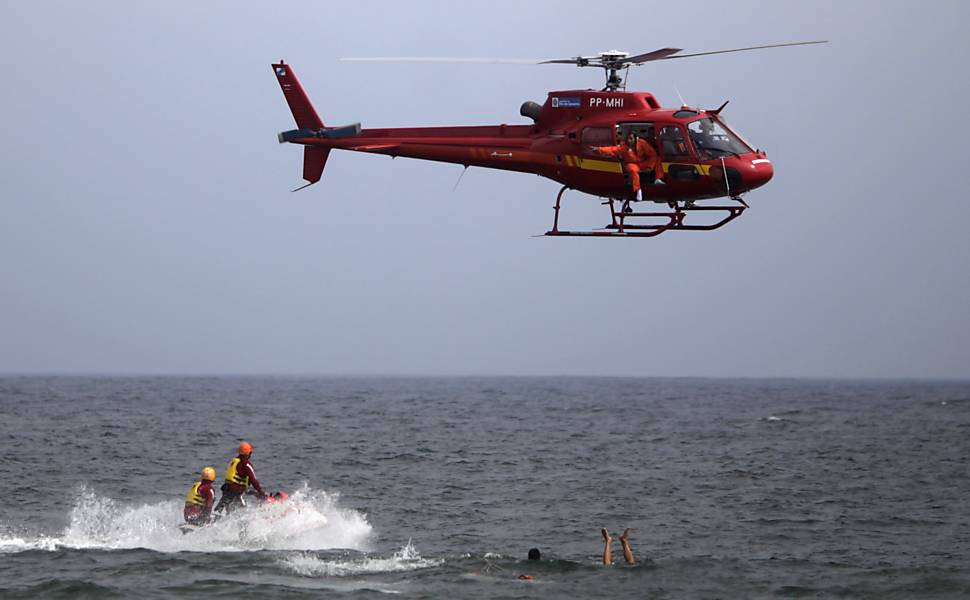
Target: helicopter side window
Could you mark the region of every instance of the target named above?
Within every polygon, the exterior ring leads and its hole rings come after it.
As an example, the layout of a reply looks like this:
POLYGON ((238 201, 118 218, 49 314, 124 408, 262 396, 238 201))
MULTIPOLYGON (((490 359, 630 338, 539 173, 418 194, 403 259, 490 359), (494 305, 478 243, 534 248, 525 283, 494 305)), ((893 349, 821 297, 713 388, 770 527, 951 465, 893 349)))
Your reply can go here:
POLYGON ((601 158, 599 154, 594 151, 593 148, 607 146, 611 146, 616 143, 613 138, 613 129, 609 127, 588 127, 582 130, 580 139, 582 152, 585 156, 592 158, 601 158))
POLYGON ((690 157, 681 128, 676 126, 667 126, 662 129, 660 133, 660 140, 663 160, 666 162, 690 162, 690 157))
POLYGON ((614 145, 612 129, 607 127, 589 127, 582 130, 581 143, 585 146, 607 146, 614 145))
POLYGON ((689 135, 699 155, 702 160, 712 160, 727 156, 749 153, 751 149, 735 135, 714 119, 708 117, 688 123, 689 135))

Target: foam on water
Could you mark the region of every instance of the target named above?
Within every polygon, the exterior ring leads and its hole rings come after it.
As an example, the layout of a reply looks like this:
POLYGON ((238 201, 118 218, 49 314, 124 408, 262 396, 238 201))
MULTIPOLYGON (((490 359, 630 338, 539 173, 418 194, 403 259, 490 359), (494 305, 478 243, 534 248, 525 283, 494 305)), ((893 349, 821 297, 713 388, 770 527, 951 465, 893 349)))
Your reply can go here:
POLYGON ((285 503, 252 507, 239 511, 186 535, 181 532, 183 502, 172 500, 137 506, 127 506, 113 499, 98 495, 87 489, 82 489, 70 515, 70 523, 61 537, 39 537, 32 539, 21 536, 0 537, 0 552, 16 552, 33 549, 53 550, 60 547, 76 549, 120 549, 143 548, 166 552, 183 551, 214 552, 218 551, 287 550, 365 549, 373 530, 363 513, 339 506, 338 495, 305 487, 293 493, 285 503))
POLYGON ((22 536, 0 534, 0 554, 21 552, 33 550, 40 550, 51 551, 56 549, 57 545, 57 539, 44 536, 33 538, 26 538, 22 536))
POLYGON ((308 553, 295 554, 280 560, 280 565, 298 575, 310 577, 323 576, 353 576, 365 574, 411 571, 439 566, 443 563, 443 559, 423 559, 410 541, 390 558, 365 557, 354 560, 333 560, 323 559, 308 553))

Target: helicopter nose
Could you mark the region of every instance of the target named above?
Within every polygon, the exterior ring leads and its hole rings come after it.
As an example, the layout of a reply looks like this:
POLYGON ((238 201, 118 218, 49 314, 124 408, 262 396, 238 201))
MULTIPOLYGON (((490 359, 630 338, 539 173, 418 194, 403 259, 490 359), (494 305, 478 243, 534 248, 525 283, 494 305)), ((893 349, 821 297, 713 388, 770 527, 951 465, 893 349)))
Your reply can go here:
POLYGON ((748 189, 753 189, 761 186, 770 181, 773 176, 773 167, 770 160, 763 156, 756 156, 743 171, 743 179, 748 189))

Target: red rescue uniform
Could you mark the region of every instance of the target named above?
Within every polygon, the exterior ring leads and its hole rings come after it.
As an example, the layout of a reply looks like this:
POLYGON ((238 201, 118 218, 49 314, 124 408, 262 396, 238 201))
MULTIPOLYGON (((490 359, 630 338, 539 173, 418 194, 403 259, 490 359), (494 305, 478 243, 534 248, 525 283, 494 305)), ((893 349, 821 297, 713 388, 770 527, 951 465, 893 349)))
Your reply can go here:
POLYGON ((641 190, 640 179, 640 170, 654 170, 656 179, 661 179, 663 175, 662 165, 657 153, 646 140, 638 137, 635 148, 631 148, 625 140, 614 146, 594 147, 593 150, 600 154, 620 159, 624 170, 629 176, 634 193, 637 194, 641 190))

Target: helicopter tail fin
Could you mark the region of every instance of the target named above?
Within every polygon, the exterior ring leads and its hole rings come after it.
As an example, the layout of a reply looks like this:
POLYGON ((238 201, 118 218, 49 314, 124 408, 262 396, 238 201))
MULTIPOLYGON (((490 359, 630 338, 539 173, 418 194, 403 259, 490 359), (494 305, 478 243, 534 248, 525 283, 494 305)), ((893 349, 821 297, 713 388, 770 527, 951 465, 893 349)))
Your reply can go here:
POLYGON ((323 148, 316 146, 304 146, 304 154, 303 177, 308 183, 303 188, 319 181, 321 177, 330 152, 330 148, 323 148))
MULTIPOLYGON (((324 125, 292 69, 293 68, 282 61, 272 67, 297 125, 301 129, 291 132, 298 137, 305 137, 323 129, 324 125)), ((308 183, 292 191, 297 191, 315 183, 320 180, 331 149, 317 146, 304 146, 303 177, 308 183)), ((281 133, 280 142, 285 141, 281 133)))
POLYGON ((281 60, 280 63, 272 65, 280 86, 298 127, 302 129, 320 130, 325 126, 319 117, 291 67, 281 60))

